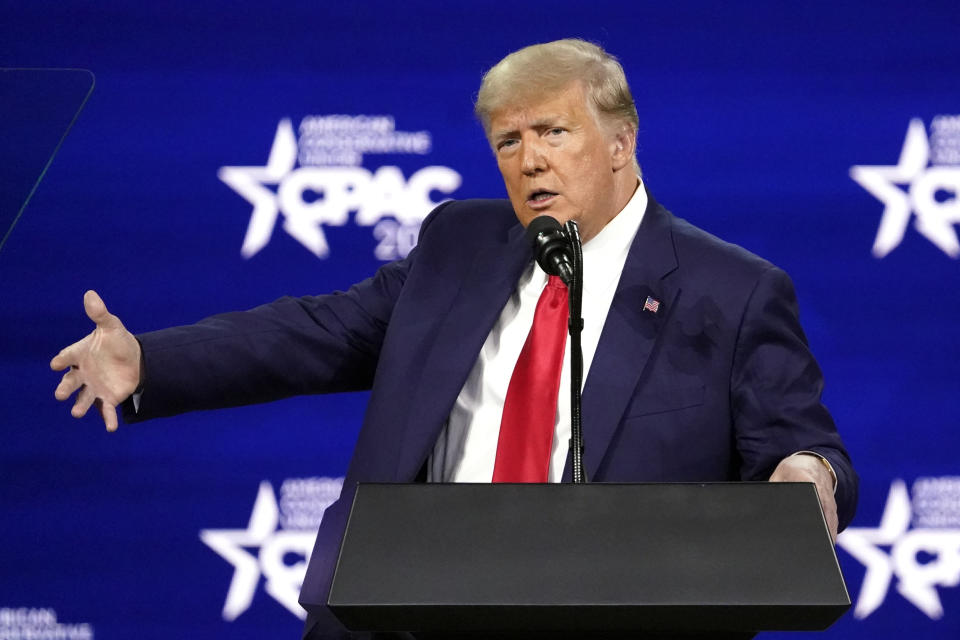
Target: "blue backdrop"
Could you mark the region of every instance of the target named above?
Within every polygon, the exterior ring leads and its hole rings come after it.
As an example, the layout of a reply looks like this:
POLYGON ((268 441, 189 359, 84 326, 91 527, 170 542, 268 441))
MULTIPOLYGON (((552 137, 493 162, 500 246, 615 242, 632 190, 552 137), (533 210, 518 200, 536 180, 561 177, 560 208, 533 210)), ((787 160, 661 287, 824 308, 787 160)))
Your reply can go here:
POLYGON ((856 607, 824 635, 837 638, 957 638, 960 634, 960 438, 956 433, 960 372, 960 245, 960 11, 955 2, 871 3, 438 3, 406 2, 0 3, 0 67, 81 67, 96 73, 96 89, 0 257, 0 414, 4 423, 0 463, 0 637, 293 638, 301 630, 295 602, 305 557, 322 510, 338 491, 366 400, 363 394, 301 398, 268 405, 191 415, 106 432, 93 416, 78 422, 52 396, 58 378, 46 363, 62 347, 89 332, 80 297, 94 287, 133 332, 190 322, 217 311, 251 307, 284 294, 318 293, 346 287, 410 248, 419 220, 442 198, 500 197, 505 191, 470 104, 483 70, 521 45, 573 35, 597 41, 622 59, 640 112, 639 159, 652 192, 673 212, 784 267, 794 278, 807 334, 826 375, 826 398, 862 477, 859 513, 837 550, 856 607))

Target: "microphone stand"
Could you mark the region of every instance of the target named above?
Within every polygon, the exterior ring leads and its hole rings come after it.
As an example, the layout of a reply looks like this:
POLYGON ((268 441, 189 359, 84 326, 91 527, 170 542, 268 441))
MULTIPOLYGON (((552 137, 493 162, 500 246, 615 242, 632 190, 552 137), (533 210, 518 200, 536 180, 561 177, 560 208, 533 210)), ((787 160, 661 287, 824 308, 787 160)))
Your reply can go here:
POLYGON ((583 369, 583 357, 581 343, 581 335, 584 324, 581 316, 583 283, 583 265, 582 244, 577 223, 571 220, 566 222, 565 229, 571 245, 573 276, 568 284, 569 303, 568 329, 571 340, 571 356, 570 361, 571 371, 570 382, 571 404, 571 434, 570 441, 572 480, 573 484, 582 484, 587 482, 583 461, 583 440, 581 416, 581 396, 583 369))

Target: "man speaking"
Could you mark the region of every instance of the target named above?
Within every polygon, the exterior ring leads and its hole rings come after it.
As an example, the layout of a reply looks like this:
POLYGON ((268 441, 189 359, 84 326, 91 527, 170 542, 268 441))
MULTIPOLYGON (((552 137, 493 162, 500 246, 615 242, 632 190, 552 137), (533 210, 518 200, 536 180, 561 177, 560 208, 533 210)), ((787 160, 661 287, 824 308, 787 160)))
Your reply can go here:
MULTIPOLYGON (((791 281, 782 270, 677 218, 657 203, 643 182, 635 158, 638 115, 620 63, 597 46, 580 40, 562 40, 514 51, 485 74, 475 107, 506 185, 509 199, 444 202, 423 223, 418 246, 403 260, 386 265, 347 292, 280 300, 251 310, 217 315, 192 325, 133 336, 92 291, 83 300, 95 331, 57 354, 50 366, 67 370, 55 393, 62 400, 79 390, 72 413, 79 418, 96 402, 109 431, 117 428, 117 406, 128 423, 195 410, 270 401, 293 395, 371 389, 371 396, 340 500, 325 513, 305 581, 301 601, 324 602, 347 514, 357 482, 479 482, 502 481, 558 482, 568 477, 569 398, 566 389, 566 288, 533 261, 523 228, 540 215, 578 222, 584 242, 584 383, 585 470, 592 481, 661 482, 757 480, 814 482, 833 537, 853 518, 858 480, 830 416, 821 402, 822 376, 803 335, 791 281)), ((305 633, 310 637, 337 637, 345 632, 331 615, 310 615, 305 633)))

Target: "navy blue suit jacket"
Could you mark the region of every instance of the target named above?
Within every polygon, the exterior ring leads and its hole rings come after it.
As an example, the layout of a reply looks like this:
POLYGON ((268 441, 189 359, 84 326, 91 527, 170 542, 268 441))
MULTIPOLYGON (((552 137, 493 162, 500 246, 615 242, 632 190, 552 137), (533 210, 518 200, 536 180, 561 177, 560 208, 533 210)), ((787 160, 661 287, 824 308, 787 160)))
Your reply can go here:
MULTIPOLYGON (((443 203, 423 222, 420 243, 406 259, 385 265, 371 278, 343 293, 278 301, 249 311, 217 315, 194 325, 141 335, 148 380, 138 415, 124 411, 130 421, 189 411, 267 401, 297 394, 373 389, 340 501, 326 511, 300 597, 310 613, 306 632, 333 638, 337 625, 324 606, 342 531, 357 482, 411 482, 424 465, 484 341, 531 258, 510 203, 499 199, 443 203)), ((822 377, 801 329, 792 283, 782 270, 677 218, 651 198, 643 222, 632 245, 583 391, 586 472, 593 481, 693 481, 766 480, 781 459, 799 450, 817 451, 831 462, 838 475, 837 501, 841 529, 853 518, 858 480, 829 414, 821 402, 822 377), (643 310, 648 295, 661 302, 658 313, 643 310)))

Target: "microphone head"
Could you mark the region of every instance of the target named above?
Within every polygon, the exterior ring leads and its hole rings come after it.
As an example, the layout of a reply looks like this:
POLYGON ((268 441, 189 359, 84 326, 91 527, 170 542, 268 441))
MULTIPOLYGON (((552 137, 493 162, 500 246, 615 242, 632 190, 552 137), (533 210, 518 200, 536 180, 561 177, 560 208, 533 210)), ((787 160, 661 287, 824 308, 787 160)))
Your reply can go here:
POLYGON ((567 284, 571 282, 573 275, 570 241, 564 230, 556 219, 546 215, 542 215, 532 220, 526 230, 525 236, 530 245, 537 262, 547 274, 558 276, 567 284))
POLYGON ((538 252, 542 242, 540 238, 541 234, 551 235, 555 232, 563 232, 562 227, 558 221, 549 215, 542 215, 533 219, 526 228, 525 237, 534 252, 538 252))

